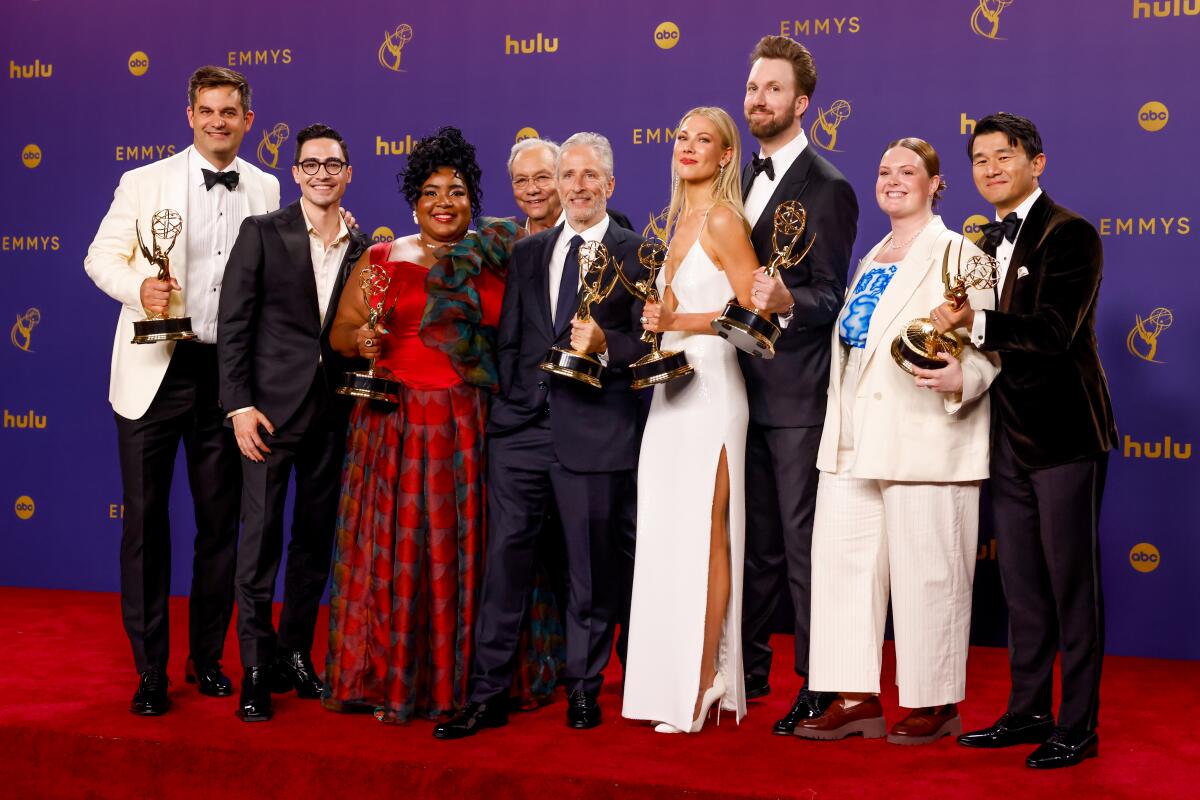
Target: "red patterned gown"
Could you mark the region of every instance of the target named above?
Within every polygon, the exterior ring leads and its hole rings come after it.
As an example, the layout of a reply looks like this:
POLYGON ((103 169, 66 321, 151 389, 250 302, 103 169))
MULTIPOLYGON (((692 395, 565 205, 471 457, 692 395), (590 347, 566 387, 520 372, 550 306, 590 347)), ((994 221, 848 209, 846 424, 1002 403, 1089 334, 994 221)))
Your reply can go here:
MULTIPOLYGON (((351 420, 333 559, 330 611, 330 645, 326 664, 324 706, 333 710, 374 710, 383 721, 406 722, 416 716, 435 718, 456 712, 466 700, 484 552, 484 432, 488 391, 463 379, 444 347, 428 346, 419 334, 427 313, 427 268, 408 262, 387 262, 390 242, 371 247, 371 262, 385 265, 391 273, 387 302, 395 302, 376 367, 390 371, 403 385, 401 402, 396 408, 359 400, 351 420)), ((530 622, 535 632, 517 670, 519 689, 528 705, 552 690, 557 666, 552 653, 561 646, 561 636, 545 625, 546 605, 534 600, 530 622)), ((482 325, 495 328, 502 300, 504 279, 485 267, 470 279, 482 325)))

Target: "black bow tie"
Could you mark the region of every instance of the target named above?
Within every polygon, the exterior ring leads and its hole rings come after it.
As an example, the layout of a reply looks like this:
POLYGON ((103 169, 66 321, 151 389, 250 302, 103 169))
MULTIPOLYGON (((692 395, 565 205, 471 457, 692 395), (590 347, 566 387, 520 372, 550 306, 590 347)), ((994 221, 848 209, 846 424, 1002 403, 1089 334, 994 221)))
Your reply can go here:
POLYGON ((758 155, 753 155, 751 166, 755 178, 761 173, 765 171, 769 179, 774 180, 775 176, 774 168, 772 158, 768 157, 764 159, 760 159, 758 155))
POLYGON ((1015 211, 1005 216, 1002 221, 985 223, 982 227, 983 238, 993 250, 998 248, 1004 238, 1014 243, 1021 224, 1021 220, 1015 211))
POLYGON ((206 190, 210 190, 218 183, 223 184, 227 189, 231 191, 235 189, 239 182, 239 173, 236 171, 231 171, 217 172, 202 168, 205 185, 206 190))

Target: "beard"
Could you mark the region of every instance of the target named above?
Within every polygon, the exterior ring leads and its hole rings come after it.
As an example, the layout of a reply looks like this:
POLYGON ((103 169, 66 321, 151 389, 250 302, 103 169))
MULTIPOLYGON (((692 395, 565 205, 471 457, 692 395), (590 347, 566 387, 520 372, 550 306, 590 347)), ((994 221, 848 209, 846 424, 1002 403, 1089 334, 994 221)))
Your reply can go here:
POLYGON ((764 122, 753 122, 748 116, 746 121, 753 137, 759 140, 770 139, 786 131, 791 125, 793 120, 775 116, 764 122))

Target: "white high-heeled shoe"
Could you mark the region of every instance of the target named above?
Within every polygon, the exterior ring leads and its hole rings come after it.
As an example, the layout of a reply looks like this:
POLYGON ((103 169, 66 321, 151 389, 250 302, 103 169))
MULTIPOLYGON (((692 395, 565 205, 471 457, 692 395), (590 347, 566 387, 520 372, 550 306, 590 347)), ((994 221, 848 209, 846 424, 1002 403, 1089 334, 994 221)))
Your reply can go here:
POLYGON ((716 724, 719 725, 721 707, 720 702, 726 691, 726 685, 721 674, 717 672, 711 687, 705 691, 698 716, 692 722, 690 728, 686 731, 664 722, 655 726, 654 731, 660 733, 697 733, 701 731, 707 716, 713 704, 717 702, 716 724))

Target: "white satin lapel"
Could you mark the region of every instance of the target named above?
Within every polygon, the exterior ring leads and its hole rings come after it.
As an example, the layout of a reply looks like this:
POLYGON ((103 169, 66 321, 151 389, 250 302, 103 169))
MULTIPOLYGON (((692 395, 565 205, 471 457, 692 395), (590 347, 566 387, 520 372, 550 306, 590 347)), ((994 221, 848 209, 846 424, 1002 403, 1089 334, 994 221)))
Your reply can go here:
MULTIPOLYGON (((180 213, 183 220, 182 230, 169 256, 171 273, 179 283, 181 287, 186 286, 186 243, 189 232, 189 222, 188 199, 189 195, 188 176, 189 154, 193 147, 189 146, 166 163, 161 178, 158 206, 148 211, 151 215, 159 210, 172 209, 180 213)), ((142 220, 142 234, 148 247, 151 243, 145 238, 148 234, 149 218, 142 220)))
POLYGON ((915 290, 919 287, 931 268, 940 261, 941 253, 934 253, 936 243, 946 229, 939 217, 935 216, 911 247, 909 251, 921 254, 913 263, 900 267, 883 293, 877 306, 872 315, 863 357, 864 369, 878 347, 883 344, 890 348, 890 341, 883 342, 885 335, 892 327, 892 323, 910 301, 915 290))
POLYGON ((269 208, 266 193, 266 182, 260 179, 258 172, 246 168, 248 163, 239 157, 237 160, 240 179, 246 191, 249 214, 254 216, 264 214, 274 210, 269 208))

